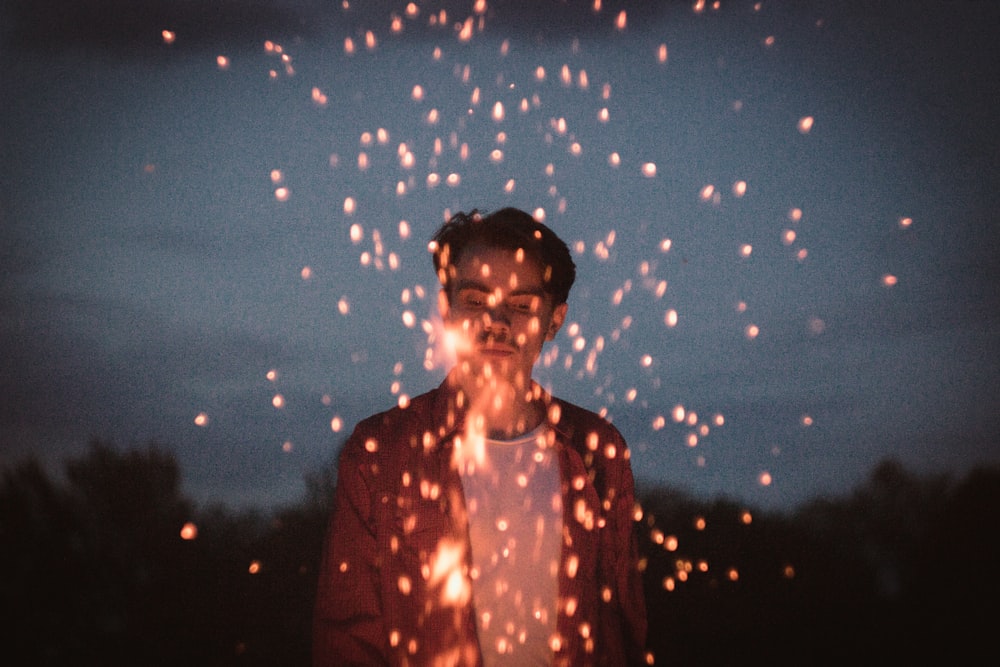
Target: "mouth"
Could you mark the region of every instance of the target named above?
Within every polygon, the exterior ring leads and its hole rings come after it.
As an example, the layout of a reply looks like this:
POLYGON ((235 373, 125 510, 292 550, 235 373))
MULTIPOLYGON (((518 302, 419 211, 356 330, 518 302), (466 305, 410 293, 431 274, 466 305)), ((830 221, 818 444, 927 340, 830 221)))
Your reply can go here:
POLYGON ((503 358, 511 356, 515 354, 516 350, 514 347, 504 344, 492 342, 480 346, 478 351, 483 355, 492 357, 503 358))

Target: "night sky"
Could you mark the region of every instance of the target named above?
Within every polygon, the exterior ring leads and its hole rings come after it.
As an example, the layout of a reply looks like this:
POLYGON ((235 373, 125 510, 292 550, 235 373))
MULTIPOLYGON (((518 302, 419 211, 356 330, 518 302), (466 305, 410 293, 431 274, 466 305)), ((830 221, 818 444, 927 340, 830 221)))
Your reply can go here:
POLYGON ((125 447, 157 442, 178 455, 186 490, 198 501, 269 508, 301 498, 304 474, 329 463, 357 420, 437 385, 447 366, 437 349, 436 286, 426 241, 449 212, 517 206, 540 216, 571 245, 580 274, 564 329, 540 361, 537 378, 559 396, 608 415, 629 441, 640 489, 664 485, 786 510, 816 495, 847 493, 887 456, 920 473, 962 473, 976 463, 999 462, 1000 268, 997 3, 985 0, 634 2, 422 2, 319 2, 310 0, 23 2, 1 4, 0 195, 0 465, 35 456, 57 470, 96 436, 125 447))

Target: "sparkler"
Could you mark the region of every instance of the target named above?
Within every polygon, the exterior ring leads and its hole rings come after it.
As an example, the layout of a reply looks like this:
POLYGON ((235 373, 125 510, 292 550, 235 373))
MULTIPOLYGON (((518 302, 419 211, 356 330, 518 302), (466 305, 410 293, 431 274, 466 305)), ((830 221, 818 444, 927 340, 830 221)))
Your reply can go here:
MULTIPOLYGON (((584 40, 550 45, 557 54, 545 57, 518 38, 491 34, 491 5, 477 0, 467 16, 452 16, 430 3, 411 2, 380 25, 336 37, 337 66, 374 73, 391 65, 397 41, 418 29, 431 30, 433 44, 414 50, 411 76, 401 88, 386 95, 409 115, 402 119, 382 118, 377 107, 366 109, 365 130, 335 137, 326 170, 341 206, 323 224, 333 225, 358 274, 400 297, 391 307, 397 339, 420 351, 394 360, 392 373, 382 384, 400 407, 407 408, 411 390, 452 365, 460 338, 444 330, 433 308, 433 288, 422 288, 416 276, 428 263, 407 241, 428 236, 428 221, 479 201, 507 203, 520 196, 537 219, 569 227, 575 257, 601 278, 589 284, 586 298, 616 311, 614 325, 602 326, 585 309, 545 351, 539 363, 550 382, 595 381, 598 410, 611 417, 635 409, 649 429, 634 439, 650 441, 649 448, 636 447, 636 457, 655 456, 658 448, 678 448, 692 465, 691 475, 712 460, 712 439, 728 422, 716 406, 677 398, 662 388, 672 385, 668 338, 705 324, 704 304, 684 294, 674 276, 697 244, 697 233, 684 233, 663 221, 630 220, 627 202, 613 202, 594 215, 609 217, 607 228, 595 233, 573 228, 591 202, 573 183, 574 174, 587 169, 599 179, 629 181, 676 192, 676 168, 670 155, 643 155, 642 137, 630 136, 628 127, 644 114, 616 92, 626 87, 584 40), (382 198, 407 209, 407 219, 382 219, 382 198), (655 325, 657 347, 638 346, 638 329, 652 330, 655 325), (630 275, 620 275, 626 252, 641 254, 630 275), (363 185, 355 190, 339 187, 344 182, 363 185)), ((767 223, 753 219, 725 250, 739 267, 754 267, 780 249, 788 262, 805 262, 811 256, 801 243, 811 235, 802 207, 784 208, 803 201, 793 192, 767 223)), ((702 174, 681 196, 708 220, 720 210, 752 211, 761 184, 743 170, 734 173, 702 174)), ((752 297, 727 294, 726 323, 741 346, 761 346, 774 331, 752 297)), ((468 597, 467 581, 454 569, 461 556, 455 544, 443 544, 429 564, 428 581, 441 588, 443 602, 457 604, 468 597)), ((311 73, 298 101, 318 115, 341 113, 344 100, 368 91, 338 88, 332 76, 311 73)), ((349 321, 365 304, 351 285, 325 283, 328 275, 319 258, 295 269, 305 283, 324 284, 339 295, 330 309, 349 321)), ((652 35, 642 51, 655 71, 666 77, 686 55, 661 35, 652 35)), ((280 84, 297 73, 283 45, 264 42, 266 64, 260 75, 280 84)), ((307 187, 275 167, 263 198, 291 206, 307 187)), ((811 142, 826 130, 826 123, 799 113, 781 122, 798 142, 811 142)), ((671 591, 709 563, 684 558, 663 586, 671 591)), ((456 450, 475 465, 483 466, 481 433, 469 432, 456 450)), ((622 11, 601 16, 619 38, 636 29, 636 21, 622 11)), ((345 425, 335 400, 326 401, 330 431, 340 433, 345 425)), ((677 538, 654 529, 650 539, 672 552, 679 549, 677 538)), ((690 10, 699 15, 723 11, 721 4, 697 0, 690 10)), ((780 474, 761 470, 751 482, 762 488, 772 487, 780 474)), ((781 46, 778 35, 767 35, 744 46, 757 49, 781 46)), ((813 315, 802 328, 814 336, 827 330, 824 320, 813 315)), ((728 112, 748 113, 754 102, 750 97, 724 105, 728 112)), ((899 278, 886 270, 878 280, 886 288, 897 286, 899 278)), ((215 62, 220 71, 232 67, 229 56, 219 55, 215 62)), ((739 568, 723 569, 729 582, 740 580, 739 568)), ((586 507, 575 511, 582 522, 595 520, 586 507)), ((273 393, 273 408, 285 408, 284 394, 273 393)), ((164 44, 184 38, 164 29, 164 44)), ((898 217, 899 229, 911 228, 913 218, 898 217)), ((194 423, 207 426, 208 414, 199 412, 194 423)), ((591 9, 600 15, 606 9, 596 0, 591 9)), ((803 415, 801 425, 810 426, 814 418, 803 415)), ((370 89, 377 77, 362 80, 370 89)), ((667 88, 666 78, 651 83, 667 88)))

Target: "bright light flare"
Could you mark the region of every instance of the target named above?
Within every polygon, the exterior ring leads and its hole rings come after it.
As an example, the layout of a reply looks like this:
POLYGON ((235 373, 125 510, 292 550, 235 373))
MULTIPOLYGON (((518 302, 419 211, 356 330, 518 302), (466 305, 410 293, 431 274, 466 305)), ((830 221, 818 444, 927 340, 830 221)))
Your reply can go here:
POLYGON ((161 35, 162 39, 165 44, 172 44, 176 41, 176 36, 175 32, 168 30, 162 30, 161 35))
POLYGON ((464 546, 460 543, 445 539, 440 542, 437 549, 431 556, 429 560, 428 585, 433 588, 441 587, 441 604, 445 606, 461 607, 467 604, 471 596, 471 588, 462 571, 464 560, 464 546))
POLYGON ((195 523, 191 522, 186 522, 182 527, 179 534, 181 538, 186 541, 190 541, 196 539, 198 534, 198 529, 195 523))
POLYGON ((204 427, 208 425, 209 421, 208 415, 204 412, 199 412, 194 419, 194 424, 200 427, 204 427))
POLYGON ((803 134, 808 134, 813 127, 814 123, 814 118, 811 116, 803 116, 798 122, 797 127, 799 132, 803 134))

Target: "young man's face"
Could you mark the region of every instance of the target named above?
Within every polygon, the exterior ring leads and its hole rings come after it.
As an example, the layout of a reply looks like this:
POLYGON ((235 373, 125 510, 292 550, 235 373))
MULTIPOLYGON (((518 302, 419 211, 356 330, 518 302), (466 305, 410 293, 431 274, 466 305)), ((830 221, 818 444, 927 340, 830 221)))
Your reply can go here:
POLYGON ((450 299, 443 289, 438 299, 441 314, 449 333, 455 337, 455 350, 460 371, 479 378, 506 380, 516 387, 527 386, 533 367, 541 352, 544 342, 555 337, 565 318, 567 304, 554 304, 552 296, 544 291, 543 266, 525 253, 478 245, 467 248, 454 266, 455 274, 450 286, 450 299))

